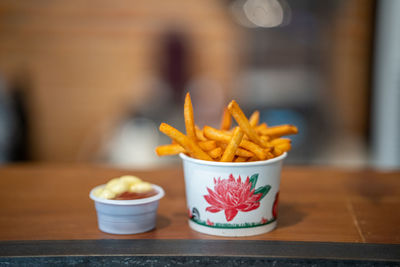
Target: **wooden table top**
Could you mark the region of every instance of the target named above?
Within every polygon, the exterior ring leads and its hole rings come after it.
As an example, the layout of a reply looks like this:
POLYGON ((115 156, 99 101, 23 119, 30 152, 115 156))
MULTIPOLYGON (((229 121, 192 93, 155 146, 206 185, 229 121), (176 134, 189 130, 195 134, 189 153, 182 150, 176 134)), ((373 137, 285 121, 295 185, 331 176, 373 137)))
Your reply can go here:
POLYGON ((187 223, 183 173, 180 166, 148 171, 124 170, 101 166, 75 165, 52 165, 19 164, 0 167, 0 241, 37 240, 92 240, 119 239, 230 240, 268 240, 367 243, 400 244, 400 172, 380 172, 369 170, 342 170, 320 167, 292 167, 284 166, 281 180, 278 226, 273 232, 251 237, 227 238, 205 235, 191 230, 187 223), (131 235, 114 235, 103 233, 98 229, 96 215, 93 202, 89 197, 89 192, 94 186, 105 183, 111 178, 126 174, 133 174, 164 188, 166 194, 159 206, 156 229, 146 233, 131 235))

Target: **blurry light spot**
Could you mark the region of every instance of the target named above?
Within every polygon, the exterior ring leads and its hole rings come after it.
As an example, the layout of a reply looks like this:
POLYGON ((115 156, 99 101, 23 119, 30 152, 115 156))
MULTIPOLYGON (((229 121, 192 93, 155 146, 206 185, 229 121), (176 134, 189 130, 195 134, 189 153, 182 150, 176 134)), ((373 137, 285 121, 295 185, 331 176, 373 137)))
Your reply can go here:
POLYGON ((247 17, 251 22, 260 27, 273 27, 278 26, 282 24, 284 19, 284 12, 283 8, 280 3, 276 0, 248 0, 243 7, 245 13, 247 17))
POLYGON ((246 0, 235 0, 237 1, 233 1, 230 6, 230 11, 232 14, 235 21, 240 25, 244 27, 250 28, 254 28, 258 26, 256 25, 249 20, 244 12, 244 5, 246 2, 246 0))

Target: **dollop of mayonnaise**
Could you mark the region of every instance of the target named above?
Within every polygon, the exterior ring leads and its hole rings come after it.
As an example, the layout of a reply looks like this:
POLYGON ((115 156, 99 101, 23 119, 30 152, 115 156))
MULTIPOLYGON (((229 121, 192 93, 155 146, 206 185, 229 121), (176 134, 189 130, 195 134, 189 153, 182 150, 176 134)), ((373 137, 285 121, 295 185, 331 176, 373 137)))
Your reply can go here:
POLYGON ((150 183, 146 182, 135 176, 129 175, 125 175, 120 177, 111 179, 106 185, 105 187, 99 188, 93 192, 94 196, 105 199, 112 199, 124 192, 139 193, 144 193, 148 192, 152 190, 152 186, 150 183))

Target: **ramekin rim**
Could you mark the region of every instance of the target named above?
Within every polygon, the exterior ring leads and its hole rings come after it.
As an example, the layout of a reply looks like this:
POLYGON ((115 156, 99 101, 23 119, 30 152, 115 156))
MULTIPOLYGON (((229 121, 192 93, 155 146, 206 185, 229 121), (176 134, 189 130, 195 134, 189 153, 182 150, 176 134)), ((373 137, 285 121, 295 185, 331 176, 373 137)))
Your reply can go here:
POLYGON ((99 188, 105 186, 105 184, 101 184, 93 188, 90 192, 89 197, 96 202, 99 202, 104 204, 119 205, 138 205, 145 204, 157 201, 164 197, 165 193, 165 192, 162 187, 158 186, 159 185, 151 184, 158 193, 155 195, 150 197, 138 199, 130 200, 119 200, 105 199, 94 196, 94 191, 99 188))

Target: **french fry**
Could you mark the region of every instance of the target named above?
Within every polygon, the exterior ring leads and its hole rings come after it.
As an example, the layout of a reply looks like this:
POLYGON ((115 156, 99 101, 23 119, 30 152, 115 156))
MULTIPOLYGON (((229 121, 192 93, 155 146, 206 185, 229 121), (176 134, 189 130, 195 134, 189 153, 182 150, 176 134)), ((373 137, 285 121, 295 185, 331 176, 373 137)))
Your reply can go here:
POLYGON ((244 133, 240 127, 236 127, 234 131, 231 139, 221 158, 220 162, 232 162, 235 155, 237 149, 242 140, 244 133))
POLYGON ((203 130, 201 130, 196 124, 195 126, 195 132, 197 140, 202 141, 207 141, 207 138, 204 137, 203 130))
MULTIPOLYGON (((229 143, 231 139, 231 135, 222 131, 221 131, 209 126, 205 126, 203 130, 204 130, 204 134, 207 138, 218 141, 226 143, 229 143)), ((252 142, 248 140, 243 139, 240 144, 240 148, 241 147, 255 154, 258 159, 263 160, 267 158, 267 155, 263 148, 252 142)))
POLYGON ((259 159, 255 156, 249 158, 245 161, 249 162, 254 161, 258 161, 259 159))
POLYGON ((267 147, 268 147, 271 145, 267 142, 269 142, 270 137, 265 135, 261 135, 260 138, 266 145, 267 143, 267 147))
POLYGON ((281 155, 282 153, 283 155, 283 151, 276 147, 274 147, 273 151, 272 149, 273 156, 275 156, 276 157, 281 155))
POLYGON ((196 141, 196 136, 194 119, 192 102, 191 101, 190 95, 191 94, 187 93, 185 98, 184 107, 184 119, 185 123, 186 131, 187 136, 194 141, 196 141))
POLYGON ((260 114, 261 113, 257 110, 253 112, 249 119, 249 122, 250 124, 253 128, 257 126, 259 122, 260 114))
POLYGON ((228 109, 240 127, 248 137, 250 140, 259 145, 263 147, 267 147, 267 144, 261 140, 257 133, 253 128, 235 100, 233 100, 228 104, 228 109))
POLYGON ((267 158, 267 154, 265 150, 261 147, 254 143, 250 141, 244 140, 243 139, 240 145, 240 146, 254 153, 256 157, 260 160, 264 160, 267 158))
POLYGON ((291 140, 287 138, 277 138, 275 139, 274 139, 270 141, 270 145, 275 146, 282 144, 291 143, 291 140))
POLYGON ((225 150, 227 146, 227 143, 223 142, 217 141, 217 146, 223 148, 221 149, 225 150))
POLYGON ((159 130, 174 140, 183 147, 186 151, 188 153, 193 157, 204 160, 213 161, 213 159, 205 152, 191 139, 173 127, 165 123, 161 123, 159 130))
POLYGON ((206 141, 201 141, 197 143, 201 149, 202 148, 205 151, 209 151, 215 149, 217 146, 216 141, 212 140, 208 140, 206 141))
POLYGON ((241 157, 239 156, 235 158, 234 161, 235 162, 246 162, 247 158, 245 157, 241 157))
POLYGON ((220 127, 221 130, 229 130, 231 128, 231 124, 232 120, 231 115, 228 109, 226 108, 224 108, 223 114, 220 127))
POLYGON ((283 144, 279 144, 274 147, 276 148, 282 151, 282 152, 286 152, 290 150, 291 148, 291 144, 289 143, 281 143, 283 144))
POLYGON ((247 158, 254 156, 254 153, 251 152, 247 150, 243 149, 239 147, 236 151, 235 155, 238 156, 242 157, 247 158))
POLYGON ((256 126, 255 129, 258 134, 260 134, 260 132, 268 128, 267 124, 265 122, 263 123, 262 123, 256 126))
POLYGON ((208 151, 208 153, 213 159, 217 159, 221 157, 222 153, 222 148, 220 147, 216 147, 215 149, 208 151))
MULTIPOLYGON (((254 153, 242 148, 238 147, 236 151, 235 155, 239 157, 243 157, 247 159, 248 158, 254 156, 255 156, 254 153)), ((222 150, 225 150, 227 146, 227 143, 221 142, 217 142, 217 146, 222 148, 222 150)))
POLYGON ((206 125, 203 129, 204 136, 209 139, 226 143, 229 143, 231 136, 230 134, 216 129, 212 127, 206 125))
POLYGON ((298 133, 298 128, 292 125, 278 125, 280 126, 275 126, 269 127, 265 129, 259 129, 258 132, 259 133, 263 135, 273 136, 274 137, 278 137, 287 135, 296 134, 298 133))
POLYGON ((165 156, 174 155, 185 152, 185 150, 181 145, 177 144, 169 144, 167 145, 163 145, 156 147, 156 152, 158 156, 165 156))
POLYGON ((274 155, 271 151, 273 150, 267 152, 267 158, 265 159, 269 159, 274 158, 274 155))
POLYGON ((289 151, 291 148, 291 144, 289 142, 286 142, 278 144, 272 149, 273 156, 279 156, 285 152, 289 151))

